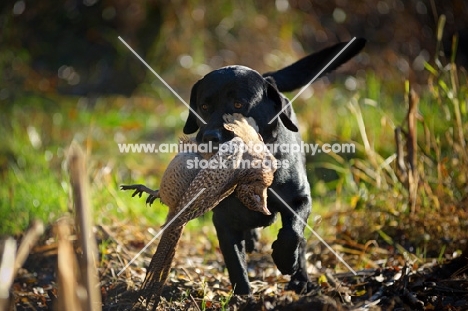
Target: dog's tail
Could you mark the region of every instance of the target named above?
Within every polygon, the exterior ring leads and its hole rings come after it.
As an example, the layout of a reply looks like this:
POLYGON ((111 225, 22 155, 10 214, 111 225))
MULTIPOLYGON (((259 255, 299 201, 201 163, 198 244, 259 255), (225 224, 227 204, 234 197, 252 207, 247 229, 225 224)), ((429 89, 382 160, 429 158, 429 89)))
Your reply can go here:
POLYGON ((366 40, 362 38, 356 38, 345 50, 341 50, 350 42, 342 42, 305 57, 290 65, 280 70, 263 74, 264 77, 272 77, 275 81, 277 87, 280 92, 288 92, 300 88, 308 83, 341 51, 341 53, 317 78, 321 77, 326 74, 336 69, 343 64, 359 53, 363 48, 365 46, 366 40))

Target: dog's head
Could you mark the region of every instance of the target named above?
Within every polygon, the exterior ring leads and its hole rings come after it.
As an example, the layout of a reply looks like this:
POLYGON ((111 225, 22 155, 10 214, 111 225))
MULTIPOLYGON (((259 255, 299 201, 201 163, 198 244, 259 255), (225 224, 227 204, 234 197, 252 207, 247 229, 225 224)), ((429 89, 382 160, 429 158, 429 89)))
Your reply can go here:
POLYGON ((360 52, 365 45, 366 40, 362 38, 355 38, 348 42, 342 42, 309 55, 286 67, 279 70, 261 75, 254 70, 243 66, 230 66, 213 71, 197 82, 192 89, 190 101, 191 110, 184 128, 184 134, 191 134, 200 129, 197 138, 197 142, 209 142, 222 143, 232 138, 232 134, 223 128, 223 114, 240 113, 246 117, 252 117, 259 127, 259 131, 265 142, 274 141, 277 134, 281 129, 298 132, 298 128, 294 123, 293 111, 287 100, 280 92, 287 92, 297 89, 334 70, 360 52))
POLYGON ((190 99, 191 110, 183 130, 185 134, 193 134, 200 128, 197 138, 197 142, 207 142, 222 143, 232 138, 232 133, 223 128, 223 114, 239 113, 247 117, 252 117, 258 125, 260 135, 267 141, 274 139, 278 126, 283 126, 292 131, 298 132, 298 128, 291 120, 291 108, 282 109, 288 104, 287 99, 279 92, 272 78, 264 78, 255 70, 242 66, 231 66, 218 69, 209 73, 195 84, 192 89, 190 99), (205 125, 202 120, 206 121, 205 125))

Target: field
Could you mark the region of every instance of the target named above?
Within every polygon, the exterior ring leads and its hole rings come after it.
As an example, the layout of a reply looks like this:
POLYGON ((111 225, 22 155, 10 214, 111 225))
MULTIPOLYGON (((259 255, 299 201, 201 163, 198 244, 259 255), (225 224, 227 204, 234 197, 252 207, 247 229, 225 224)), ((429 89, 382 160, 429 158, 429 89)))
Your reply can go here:
MULTIPOLYGON (((468 160, 468 85, 466 69, 457 65, 453 57, 439 57, 442 46, 441 35, 436 34, 434 54, 422 63, 423 68, 405 76, 389 67, 379 70, 380 63, 364 67, 361 58, 309 87, 294 103, 305 143, 352 143, 357 147, 354 154, 331 153, 307 156, 307 169, 313 199, 312 212, 308 224, 354 271, 349 270, 308 228, 305 233, 310 277, 317 281, 317 295, 299 296, 283 290, 288 278, 277 271, 270 257, 271 246, 281 225, 279 221, 262 231, 260 250, 249 256, 249 274, 254 292, 251 298, 233 296, 209 213, 189 223, 184 233, 164 296, 165 308, 200 310, 268 310, 287 308, 384 309, 403 308, 433 310, 464 310, 467 306, 468 160)), ((162 174, 175 153, 122 153, 118 144, 130 143, 168 144, 178 142, 188 112, 183 103, 149 72, 129 97, 119 94, 75 94, 60 91, 63 83, 41 75, 32 65, 27 50, 17 51, 14 46, 8 51, 0 51, 1 83, 0 131, 4 136, 0 149, 0 235, 13 237, 19 244, 35 220, 45 224, 45 233, 39 236, 23 268, 18 273, 11 290, 18 310, 48 310, 57 298, 57 285, 53 282, 60 240, 57 228, 66 221, 76 254, 81 252, 72 220, 75 216, 67 161, 70 147, 73 141, 84 151, 86 162, 86 179, 99 255, 98 268, 105 310, 129 308, 126 292, 138 289, 157 243, 153 244, 124 271, 126 264, 151 240, 165 220, 167 208, 158 201, 149 207, 143 198, 132 198, 131 193, 118 190, 120 185, 139 183, 158 188, 162 174)), ((286 65, 299 57, 296 31, 304 20, 287 21, 272 8, 260 15, 255 4, 243 7, 246 24, 242 25, 238 9, 223 5, 221 14, 232 18, 219 21, 208 15, 204 25, 198 25, 197 4, 192 3, 176 17, 166 11, 168 18, 160 25, 159 40, 145 55, 152 67, 187 100, 191 85, 211 66, 228 64, 232 50, 234 59, 265 72, 286 65), (226 37, 222 61, 213 61, 220 44, 213 38, 223 31, 226 37), (250 41, 235 42, 249 27, 258 30, 250 41), (243 54, 254 41, 260 48, 249 54, 243 54), (265 42, 265 35, 277 33, 271 44, 265 42), (194 36, 195 30, 206 29, 203 37, 194 36), (170 32, 176 22, 186 25, 170 32), (216 22, 220 25, 214 30, 209 26, 216 22)), ((112 39, 120 56, 125 54, 139 73, 145 71, 138 60, 116 39, 112 39)), ((443 17, 436 32, 443 33, 443 17)), ((8 30, 5 37, 14 36, 14 30, 8 30)))

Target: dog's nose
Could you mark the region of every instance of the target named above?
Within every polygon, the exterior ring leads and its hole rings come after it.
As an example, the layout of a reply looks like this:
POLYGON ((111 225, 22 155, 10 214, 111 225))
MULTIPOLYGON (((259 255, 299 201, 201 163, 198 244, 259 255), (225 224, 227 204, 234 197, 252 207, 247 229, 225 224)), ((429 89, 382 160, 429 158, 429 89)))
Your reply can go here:
POLYGON ((219 130, 208 130, 204 132, 202 140, 206 143, 212 141, 210 142, 217 143, 218 143, 222 140, 221 133, 219 130))

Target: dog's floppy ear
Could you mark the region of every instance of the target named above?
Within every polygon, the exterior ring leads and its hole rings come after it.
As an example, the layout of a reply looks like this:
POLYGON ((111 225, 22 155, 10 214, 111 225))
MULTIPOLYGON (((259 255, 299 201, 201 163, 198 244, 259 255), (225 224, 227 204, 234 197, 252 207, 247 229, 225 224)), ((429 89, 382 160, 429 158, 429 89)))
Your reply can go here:
POLYGON ((288 100, 281 95, 276 86, 274 79, 271 77, 266 77, 265 79, 267 86, 267 97, 274 101, 275 105, 275 109, 277 113, 281 111, 279 117, 286 128, 294 132, 298 132, 298 128, 291 119, 291 107, 290 105, 283 110, 284 107, 289 104, 288 100))
POLYGON ((186 134, 192 134, 196 132, 199 128, 196 115, 191 111, 193 110, 196 111, 197 107, 196 96, 197 98, 197 89, 199 82, 197 82, 192 88, 191 92, 190 101, 190 107, 192 110, 189 110, 189 114, 183 129, 183 133, 186 134))

